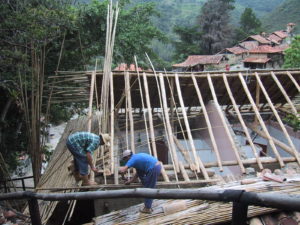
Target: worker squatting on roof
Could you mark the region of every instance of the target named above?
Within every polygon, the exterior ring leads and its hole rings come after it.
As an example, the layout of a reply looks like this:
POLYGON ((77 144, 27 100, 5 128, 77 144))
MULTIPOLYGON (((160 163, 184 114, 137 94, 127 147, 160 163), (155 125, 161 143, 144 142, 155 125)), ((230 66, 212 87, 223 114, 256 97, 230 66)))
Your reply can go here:
MULTIPOLYGON (((136 174, 131 178, 126 181, 125 184, 129 184, 134 181, 139 177, 142 183, 145 188, 155 188, 158 176, 160 175, 161 169, 161 163, 154 157, 150 155, 145 153, 141 153, 133 154, 131 150, 125 150, 123 153, 123 158, 126 162, 125 166, 120 168, 119 171, 123 175, 128 169, 132 167, 136 169, 136 174)), ((148 199, 146 198, 144 202, 145 207, 139 210, 143 213, 151 213, 152 211, 152 205, 153 199, 148 199)))
POLYGON ((97 173, 99 172, 93 163, 92 153, 101 145, 109 145, 110 137, 108 134, 102 134, 98 135, 88 132, 76 132, 68 137, 66 144, 68 149, 72 154, 74 158, 74 174, 76 181, 83 180, 82 186, 96 185, 98 183, 90 181, 88 175, 89 174, 88 165, 90 166, 91 170, 97 173))

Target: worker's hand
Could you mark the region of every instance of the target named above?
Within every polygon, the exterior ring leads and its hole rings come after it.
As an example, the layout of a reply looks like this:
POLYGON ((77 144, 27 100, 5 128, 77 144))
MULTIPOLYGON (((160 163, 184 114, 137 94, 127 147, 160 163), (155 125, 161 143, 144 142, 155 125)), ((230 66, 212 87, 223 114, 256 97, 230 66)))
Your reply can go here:
POLYGON ((95 173, 99 173, 99 170, 95 167, 91 167, 91 170, 95 173))

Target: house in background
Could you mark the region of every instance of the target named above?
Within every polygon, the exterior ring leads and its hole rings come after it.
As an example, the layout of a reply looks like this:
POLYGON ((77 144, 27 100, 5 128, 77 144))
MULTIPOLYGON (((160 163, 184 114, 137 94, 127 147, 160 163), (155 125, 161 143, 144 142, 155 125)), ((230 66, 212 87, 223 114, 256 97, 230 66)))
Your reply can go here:
POLYGON ((181 72, 185 72, 189 71, 190 72, 194 72, 208 70, 217 70, 224 69, 228 63, 228 58, 224 55, 191 55, 183 62, 178 64, 174 64, 173 67, 175 71, 181 72))

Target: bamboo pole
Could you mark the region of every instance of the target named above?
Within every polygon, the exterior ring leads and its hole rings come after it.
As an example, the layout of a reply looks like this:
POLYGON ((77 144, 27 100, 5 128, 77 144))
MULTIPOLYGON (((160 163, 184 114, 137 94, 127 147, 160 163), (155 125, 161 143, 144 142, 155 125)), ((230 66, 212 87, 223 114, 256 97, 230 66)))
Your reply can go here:
POLYGON ((145 91, 146 102, 148 114, 149 119, 148 117, 150 131, 150 135, 152 148, 153 154, 156 158, 157 157, 157 153, 155 139, 154 130, 152 114, 150 99, 149 95, 149 91, 147 79, 145 72, 143 74, 144 87, 145 91))
POLYGON ((130 129, 131 150, 134 154, 135 152, 134 129, 133 119, 132 110, 131 90, 130 85, 130 76, 129 72, 126 72, 125 79, 126 90, 128 99, 128 111, 129 115, 130 129))
POLYGON ((88 124, 87 128, 88 132, 91 132, 91 127, 92 111, 93 98, 94 94, 94 88, 95 80, 96 72, 94 71, 91 78, 90 94, 89 101, 89 107, 88 120, 88 124))
POLYGON ((172 130, 170 122, 168 110, 167 105, 167 100, 166 95, 164 82, 162 73, 159 73, 160 84, 162 101, 164 114, 165 116, 165 124, 167 129, 167 133, 170 144, 170 147, 172 154, 171 156, 173 156, 172 159, 174 161, 175 171, 178 172, 180 171, 179 167, 178 160, 176 152, 176 148, 175 145, 174 140, 172 137, 172 130))
POLYGON ((175 136, 176 135, 173 135, 174 141, 174 142, 176 145, 178 149, 179 149, 187 163, 189 164, 191 169, 194 170, 196 169, 195 166, 192 161, 189 154, 188 155, 188 151, 181 145, 179 141, 175 136))
POLYGON ((216 155, 218 163, 218 168, 219 166, 220 171, 223 171, 223 169, 219 152, 216 142, 213 132, 209 117, 207 111, 202 95, 196 79, 194 75, 195 74, 191 74, 195 89, 203 112, 207 126, 207 127, 211 141, 213 149, 216 155))
POLYGON ((209 177, 205 168, 200 158, 197 157, 197 155, 193 139, 190 129, 190 128, 186 113, 185 108, 184 102, 183 102, 181 90, 178 76, 175 76, 175 82, 177 89, 178 96, 183 115, 184 121, 187 131, 190 147, 191 147, 197 171, 198 172, 200 172, 200 168, 203 174, 205 178, 205 179, 209 179, 209 177))
POLYGON ((226 123, 224 115, 220 107, 215 91, 210 74, 208 72, 207 76, 208 82, 212 95, 214 102, 215 102, 217 111, 222 121, 223 125, 224 128, 231 144, 232 148, 234 152, 238 162, 239 162, 240 170, 241 168, 242 173, 245 173, 245 169, 240 158, 240 156, 234 142, 233 138, 230 133, 227 123, 226 123))
POLYGON ((295 79, 288 70, 287 73, 287 74, 291 80, 294 84, 298 91, 299 93, 300 91, 300 87, 296 80, 295 79))
POLYGON ((189 182, 190 180, 188 175, 181 161, 179 163, 180 170, 184 179, 184 181, 189 182))
POLYGON ((245 123, 243 119, 239 109, 234 98, 230 87, 225 73, 223 73, 223 78, 227 92, 231 100, 232 104, 240 122, 245 133, 247 139, 253 151, 253 153, 257 161, 258 165, 260 169, 263 169, 263 167, 260 159, 257 153, 256 147, 255 147, 251 137, 249 133, 245 123))
POLYGON ((290 146, 293 151, 294 155, 296 158, 299 164, 300 164, 300 160, 298 151, 297 151, 295 146, 290 137, 280 117, 271 100, 266 90, 263 85, 261 80, 258 75, 256 71, 255 74, 257 81, 259 84, 269 105, 273 112, 287 140, 290 146))
POLYGON ((257 117, 260 124, 264 132, 267 136, 267 138, 269 141, 270 145, 273 150, 275 155, 278 160, 281 167, 285 166, 284 165, 284 162, 282 161, 281 156, 280 156, 272 138, 271 137, 261 116, 257 108, 249 90, 245 82, 243 77, 242 76, 240 72, 239 74, 239 78, 242 84, 244 91, 245 91, 248 98, 251 104, 256 116, 257 117))
MULTIPOLYGON (((259 110, 260 98, 260 88, 258 83, 256 83, 256 95, 255 93, 256 101, 256 105, 259 110)), ((254 119, 254 123, 257 124, 258 123, 257 118, 256 116, 254 119)))
POLYGON ((113 73, 111 73, 110 76, 110 100, 111 98, 110 107, 111 112, 110 115, 110 121, 111 145, 109 151, 110 151, 111 169, 111 170, 115 177, 118 177, 118 172, 116 175, 116 171, 119 169, 115 170, 115 166, 119 167, 118 166, 118 163, 115 162, 114 153, 115 149, 114 148, 114 121, 115 117, 114 110, 114 88, 113 77, 113 73))
POLYGON ((271 71, 271 75, 274 80, 281 91, 283 95, 286 100, 290 105, 293 112, 293 114, 297 116, 297 114, 298 114, 296 109, 294 105, 291 100, 287 94, 285 90, 278 79, 275 75, 274 72, 271 71))

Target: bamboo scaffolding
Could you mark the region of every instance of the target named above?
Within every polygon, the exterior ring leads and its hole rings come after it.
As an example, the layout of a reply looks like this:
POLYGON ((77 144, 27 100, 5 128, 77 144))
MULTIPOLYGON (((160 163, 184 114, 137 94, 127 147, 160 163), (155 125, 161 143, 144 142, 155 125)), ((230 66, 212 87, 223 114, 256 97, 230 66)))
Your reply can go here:
POLYGON ((218 100, 215 91, 210 74, 207 74, 208 83, 211 91, 214 102, 215 102, 217 111, 222 121, 223 126, 225 130, 231 144, 232 148, 234 152, 238 162, 239 162, 240 170, 241 168, 242 173, 245 173, 245 169, 240 158, 240 156, 237 149, 232 136, 229 131, 229 129, 227 123, 226 123, 224 115, 218 102, 218 100))
POLYGON ((263 120, 260 115, 255 103, 245 82, 244 79, 240 73, 239 74, 239 78, 243 86, 244 91, 245 91, 248 98, 252 106, 256 116, 258 119, 259 123, 262 128, 264 132, 267 136, 267 138, 269 141, 271 147, 274 152, 275 155, 278 160, 281 167, 285 166, 284 165, 284 163, 281 158, 280 154, 279 154, 277 149, 272 138, 271 137, 265 125, 263 120))
POLYGON ((285 90, 278 79, 275 75, 274 72, 271 71, 271 75, 273 79, 276 83, 284 97, 289 104, 293 112, 293 114, 297 116, 298 113, 297 112, 296 107, 295 109, 294 105, 291 100, 287 94, 285 90))
POLYGON ((262 83, 261 79, 260 79, 258 74, 256 72, 255 74, 256 78, 258 83, 259 83, 261 89, 264 94, 265 98, 267 99, 268 103, 272 110, 286 138, 300 166, 300 161, 299 154, 286 129, 280 117, 271 100, 265 88, 262 83))
POLYGON ((135 153, 134 134, 134 127, 132 111, 132 104, 131 95, 130 80, 130 76, 129 72, 126 72, 125 78, 125 82, 126 94, 128 102, 128 110, 130 126, 130 136, 131 144, 130 144, 132 152, 135 153))
POLYGON ((216 142, 213 132, 212 128, 208 114, 207 110, 205 106, 203 98, 200 90, 196 79, 194 75, 195 74, 191 74, 191 75, 198 98, 203 112, 204 118, 205 116, 205 121, 207 125, 208 133, 209 131, 209 136, 211 140, 212 146, 217 158, 218 164, 220 171, 223 171, 223 169, 219 152, 216 142))
POLYGON ((199 172, 201 168, 201 171, 206 179, 209 179, 209 177, 205 168, 201 160, 197 155, 193 139, 190 129, 189 123, 187 117, 185 110, 184 102, 183 102, 181 90, 178 76, 175 76, 175 81, 177 89, 178 96, 184 119, 184 122, 187 129, 187 132, 190 146, 192 150, 192 152, 194 159, 197 171, 199 172))
POLYGON ((246 137, 252 149, 254 155, 257 161, 258 165, 260 169, 263 169, 263 167, 260 159, 257 153, 256 147, 255 147, 251 137, 249 133, 245 123, 243 119, 239 109, 233 96, 231 90, 225 73, 223 73, 223 78, 227 92, 231 100, 231 102, 237 115, 244 132, 245 132, 246 137))

